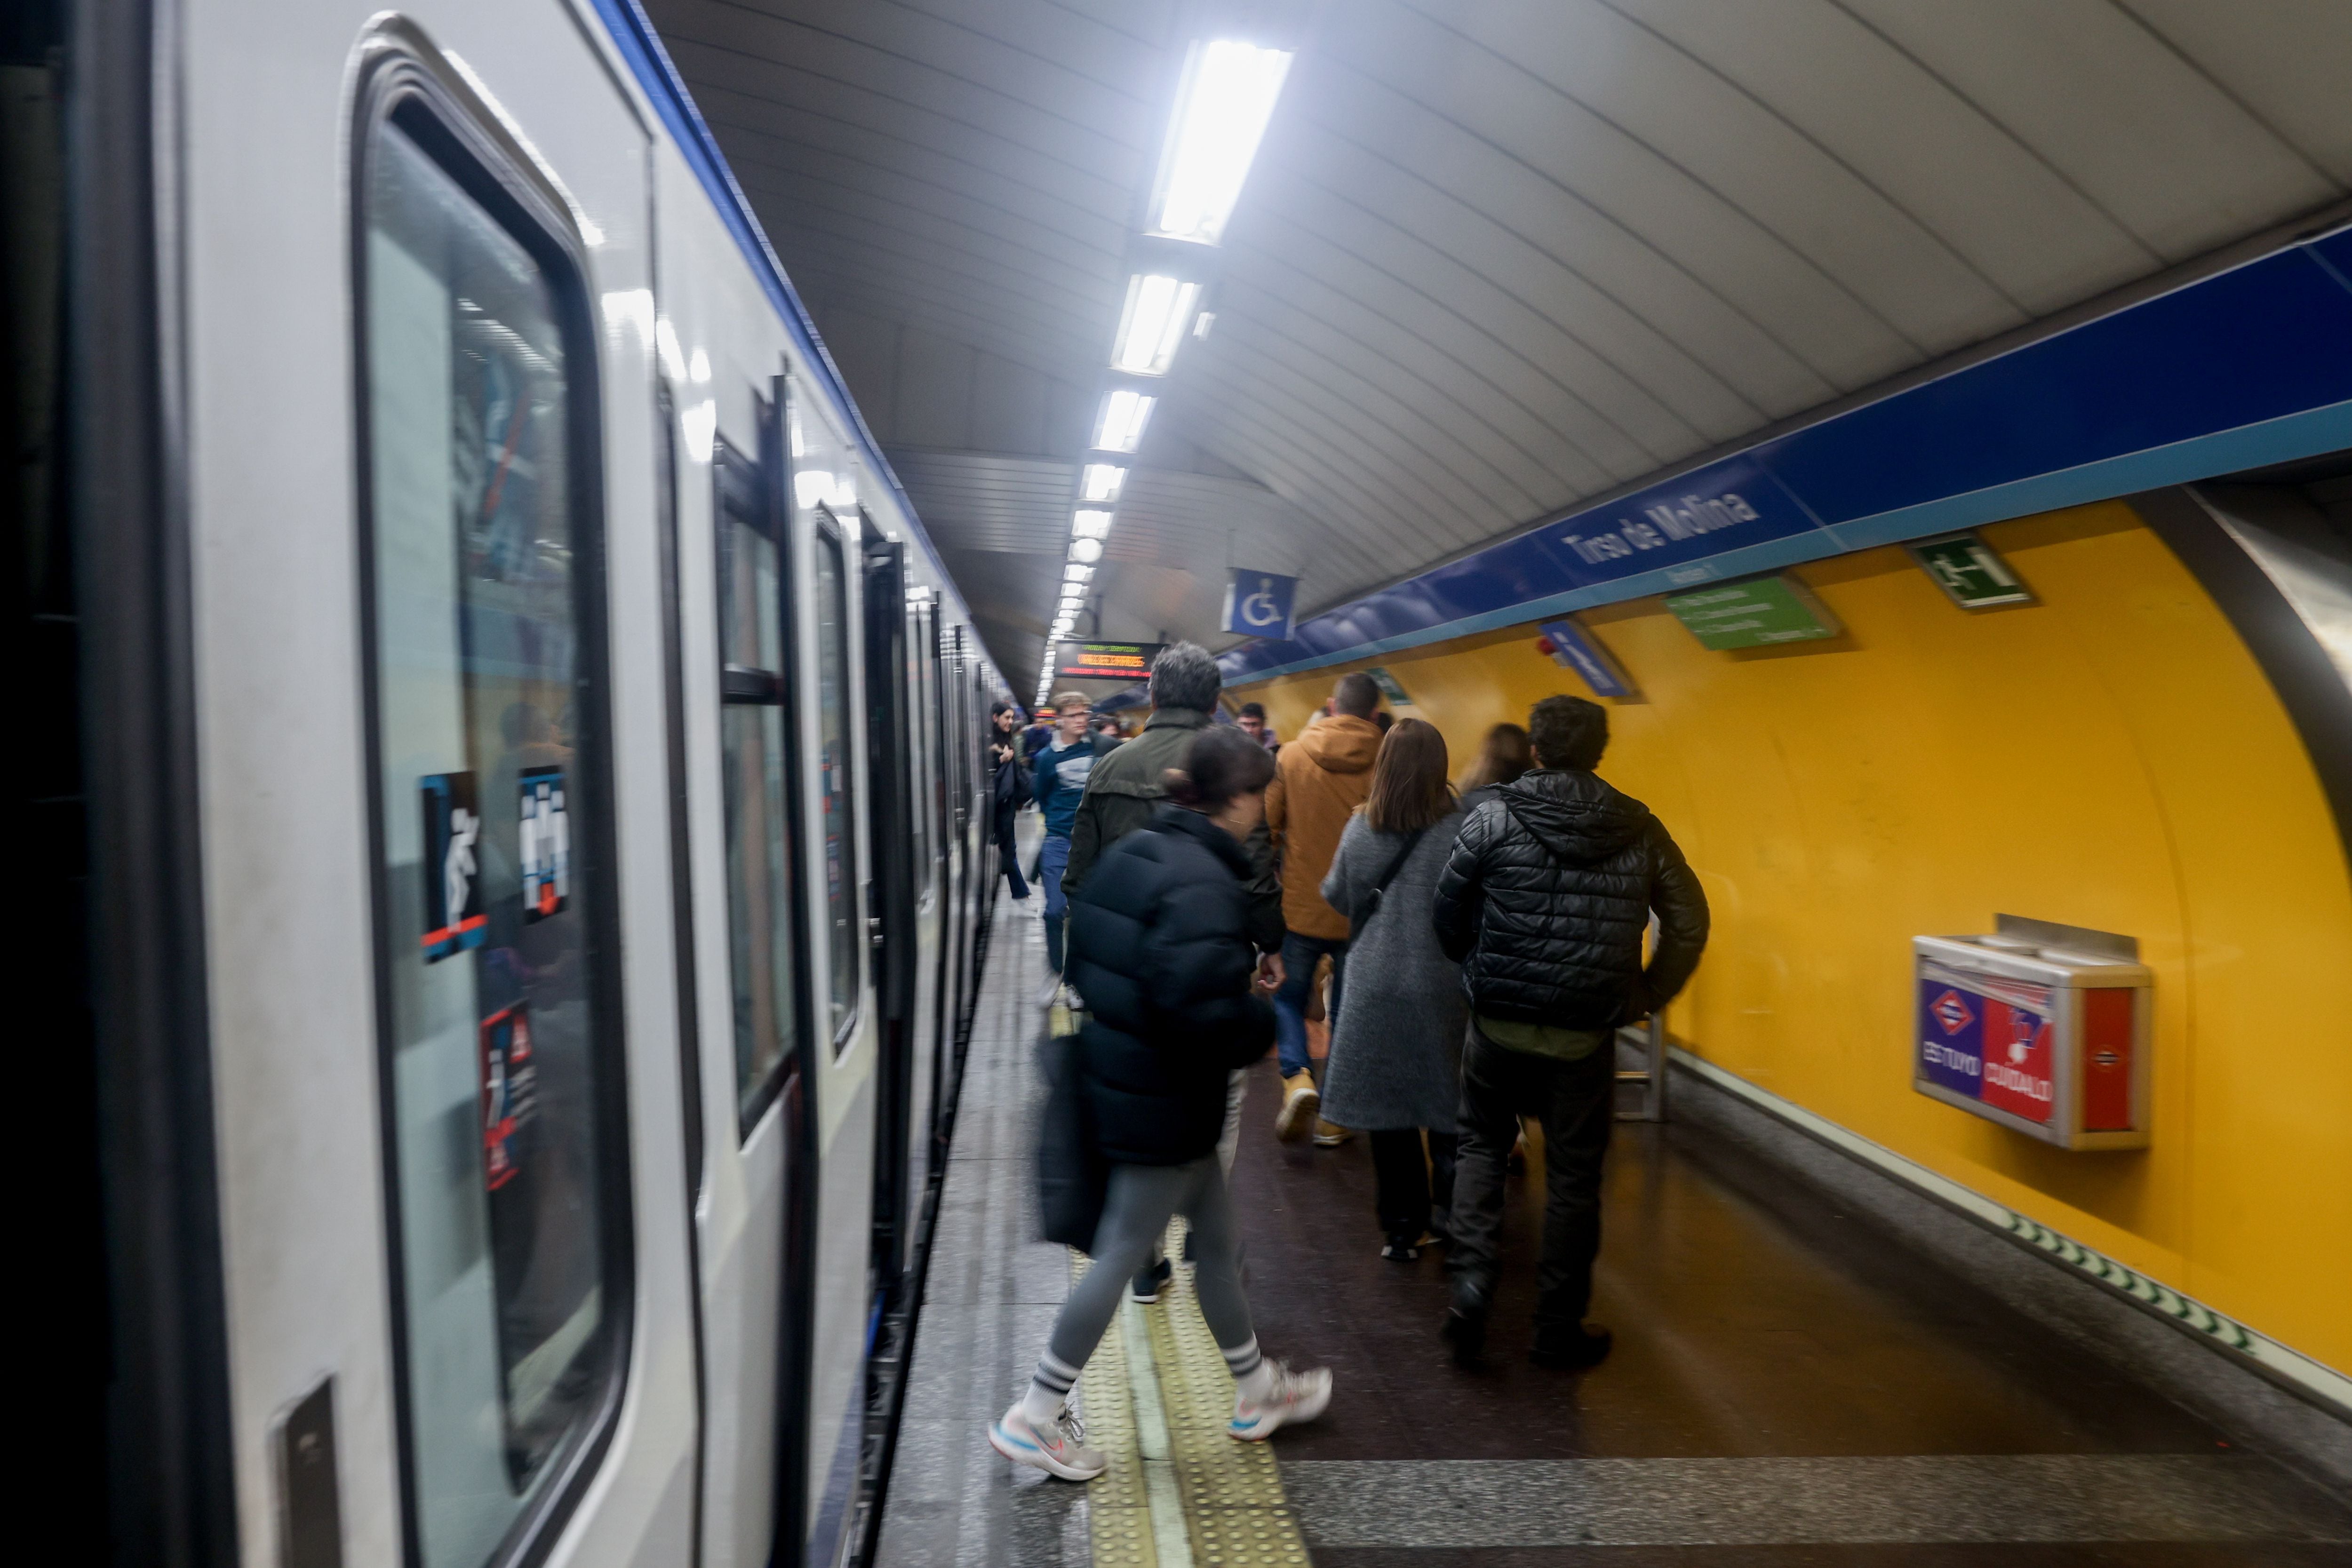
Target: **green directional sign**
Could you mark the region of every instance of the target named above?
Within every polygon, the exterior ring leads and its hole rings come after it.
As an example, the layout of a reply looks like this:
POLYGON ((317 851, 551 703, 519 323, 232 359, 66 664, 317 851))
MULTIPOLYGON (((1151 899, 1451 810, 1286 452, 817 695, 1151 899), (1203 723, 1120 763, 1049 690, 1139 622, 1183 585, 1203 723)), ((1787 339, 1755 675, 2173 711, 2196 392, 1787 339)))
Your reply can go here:
POLYGON ((1385 667, 1372 667, 1365 672, 1377 686, 1382 697, 1391 706, 1413 706, 1408 693, 1385 667))
POLYGON ((1906 547, 1918 565, 1960 608, 1973 610, 2034 601, 2034 596, 1996 551, 1972 533, 1962 533, 1914 543, 1906 547))
POLYGON ((1790 579, 1777 576, 1717 585, 1666 597, 1665 605, 1707 649, 1728 651, 1834 637, 1843 629, 1834 616, 1801 584, 1790 579))

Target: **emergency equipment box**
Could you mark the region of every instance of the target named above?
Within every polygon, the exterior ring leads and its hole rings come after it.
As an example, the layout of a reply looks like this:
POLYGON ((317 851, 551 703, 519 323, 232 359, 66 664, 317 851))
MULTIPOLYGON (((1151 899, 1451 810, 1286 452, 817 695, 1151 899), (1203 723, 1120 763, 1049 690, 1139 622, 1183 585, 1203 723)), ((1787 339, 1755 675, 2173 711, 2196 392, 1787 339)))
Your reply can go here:
POLYGON ((2077 1151, 2144 1147, 2148 1144, 2151 973, 2138 959, 2136 938, 2000 915, 1991 936, 1915 936, 1914 1086, 1919 1092, 2043 1141, 2077 1151))

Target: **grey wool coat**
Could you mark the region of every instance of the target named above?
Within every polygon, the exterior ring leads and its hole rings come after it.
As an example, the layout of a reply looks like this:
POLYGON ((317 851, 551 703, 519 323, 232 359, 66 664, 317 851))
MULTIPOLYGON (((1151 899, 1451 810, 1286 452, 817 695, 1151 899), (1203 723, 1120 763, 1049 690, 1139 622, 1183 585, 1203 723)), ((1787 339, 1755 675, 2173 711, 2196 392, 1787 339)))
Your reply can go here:
MULTIPOLYGON (((1439 948, 1431 914, 1436 884, 1464 820, 1457 810, 1427 829, 1349 948, 1322 1097, 1321 1115, 1339 1125, 1365 1130, 1423 1128, 1446 1133, 1456 1132, 1460 1054, 1467 1016, 1457 967, 1439 948)), ((1371 889, 1410 835, 1373 831, 1360 810, 1348 823, 1320 893, 1337 911, 1356 920, 1371 889)))

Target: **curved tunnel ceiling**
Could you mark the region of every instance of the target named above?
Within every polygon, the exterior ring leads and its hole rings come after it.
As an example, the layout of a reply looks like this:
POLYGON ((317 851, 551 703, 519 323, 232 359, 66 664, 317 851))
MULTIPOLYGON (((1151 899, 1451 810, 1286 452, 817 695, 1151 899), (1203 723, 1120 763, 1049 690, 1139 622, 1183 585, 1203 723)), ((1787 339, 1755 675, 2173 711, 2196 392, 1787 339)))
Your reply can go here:
POLYGON ((2346 199, 2352 177, 2352 5, 2336 0, 1517 0, 1229 6, 1113 0, 651 0, 647 9, 1017 692, 1030 690, 1057 591, 1075 479, 1108 357, 1185 49, 1196 38, 1242 35, 1298 53, 1203 296, 1213 329, 1179 351, 1097 578, 1103 636, 1189 635, 1212 644, 1228 565, 1299 572, 1301 612, 1335 602, 1709 450, 2346 199))

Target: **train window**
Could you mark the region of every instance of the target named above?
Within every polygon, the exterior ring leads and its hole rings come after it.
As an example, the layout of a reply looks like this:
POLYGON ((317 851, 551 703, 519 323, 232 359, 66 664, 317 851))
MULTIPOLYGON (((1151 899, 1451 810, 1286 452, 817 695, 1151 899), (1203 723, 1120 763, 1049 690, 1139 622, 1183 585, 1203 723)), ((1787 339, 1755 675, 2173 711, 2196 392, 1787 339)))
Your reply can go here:
POLYGON ((820 795, 828 944, 830 1019, 836 1052, 845 1046, 846 1028, 856 1011, 860 978, 861 936, 857 929, 857 872, 852 804, 853 747, 850 716, 849 613, 846 570, 841 537, 829 514, 821 513, 814 541, 814 598, 817 650, 820 795))
POLYGON ((573 1490, 553 1483, 614 1406, 627 1306, 625 1158, 604 739, 599 503, 594 470, 593 342, 571 254, 444 120, 410 94, 363 137, 359 243, 376 904, 408 1504, 424 1568, 473 1568, 533 1534, 573 1490))
POLYGON ((747 1134, 777 1093, 785 1064, 799 1047, 802 1010, 796 966, 795 852, 789 814, 782 548, 760 469, 721 443, 714 450, 723 695, 721 737, 735 1049, 741 1132, 747 1134))

